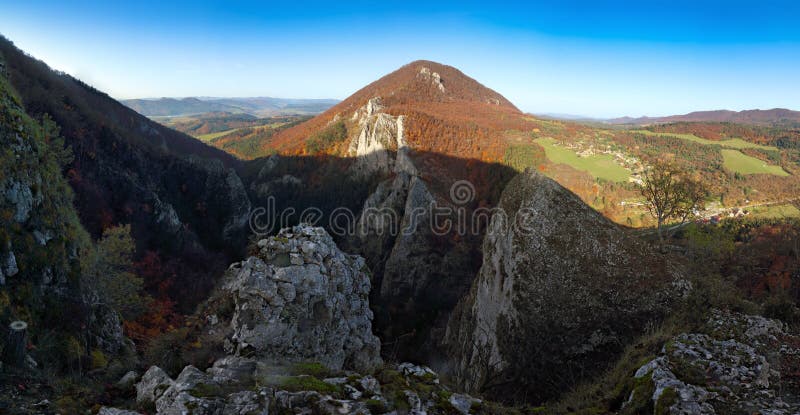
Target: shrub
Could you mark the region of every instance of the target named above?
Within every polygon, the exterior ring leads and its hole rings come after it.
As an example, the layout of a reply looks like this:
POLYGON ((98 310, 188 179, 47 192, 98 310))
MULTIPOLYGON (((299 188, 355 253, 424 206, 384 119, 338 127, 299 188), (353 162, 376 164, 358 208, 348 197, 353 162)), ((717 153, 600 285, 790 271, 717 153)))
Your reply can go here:
POLYGON ((318 362, 299 362, 292 365, 290 369, 290 373, 295 376, 302 375, 308 375, 313 376, 319 378, 324 378, 331 377, 335 375, 332 370, 331 370, 322 364, 318 362))
POLYGON ((186 342, 190 331, 186 328, 179 328, 165 333, 151 340, 144 354, 146 362, 160 367, 172 376, 176 376, 186 365, 181 352, 182 347, 186 342))
POLYGON ((96 349, 91 352, 91 369, 98 369, 105 368, 108 364, 108 360, 105 355, 101 350, 96 349))
POLYGON ((313 376, 302 375, 300 376, 285 376, 279 377, 276 386, 281 389, 291 392, 306 391, 314 391, 322 393, 333 394, 341 392, 341 390, 339 386, 327 383, 313 376))
POLYGON ((143 312, 146 299, 142 292, 142 279, 133 274, 133 256, 135 249, 135 245, 130 233, 130 225, 108 228, 94 248, 85 252, 81 260, 84 274, 83 283, 87 295, 93 297, 91 303, 101 302, 107 304, 117 311, 127 320, 133 319, 143 312))

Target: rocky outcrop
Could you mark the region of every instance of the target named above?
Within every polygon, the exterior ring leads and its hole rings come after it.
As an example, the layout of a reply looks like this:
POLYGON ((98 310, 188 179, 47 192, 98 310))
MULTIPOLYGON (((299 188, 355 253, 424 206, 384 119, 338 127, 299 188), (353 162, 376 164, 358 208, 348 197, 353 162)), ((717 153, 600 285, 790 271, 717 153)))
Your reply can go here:
POLYGON ((436 72, 432 72, 428 67, 421 67, 419 71, 419 77, 423 79, 432 83, 441 93, 445 93, 446 90, 442 81, 440 74, 436 72))
POLYGON ((395 116, 382 112, 383 108, 380 97, 376 97, 369 100, 364 106, 353 113, 353 119, 358 125, 358 134, 354 135, 348 147, 348 156, 358 158, 351 169, 354 173, 364 176, 376 173, 387 173, 395 171, 403 171, 412 175, 415 170, 407 155, 407 146, 404 136, 404 116, 395 116))
POLYGON ((477 235, 459 235, 459 242, 453 242, 454 230, 445 235, 436 232, 433 215, 436 210, 450 206, 447 201, 437 197, 429 188, 429 184, 421 177, 399 171, 394 177, 379 184, 366 201, 356 223, 355 233, 348 240, 348 247, 367 258, 373 277, 374 288, 371 298, 377 313, 376 326, 385 341, 393 344, 397 359, 417 359, 430 363, 432 354, 438 352, 436 345, 441 337, 450 311, 467 291, 479 265, 476 249, 479 245, 477 235))
POLYGON ((627 340, 642 332, 649 322, 657 321, 668 308, 672 299, 682 295, 674 285, 682 280, 663 256, 655 254, 554 181, 536 172, 528 171, 518 176, 506 186, 499 207, 506 214, 493 216, 483 246, 483 266, 468 295, 453 314, 448 327, 448 338, 455 361, 454 376, 467 390, 501 394, 507 398, 518 399, 524 396, 533 400, 549 398, 570 385, 571 374, 588 375, 615 357, 627 340))
POLYGON ((350 368, 364 372, 374 370, 380 363, 380 342, 372 333, 372 313, 369 307, 370 282, 364 258, 344 254, 322 228, 301 225, 281 230, 277 236, 259 241, 257 255, 231 266, 221 290, 221 295, 234 299, 235 309, 231 323, 233 332, 230 341, 234 352, 276 361, 292 361, 315 360, 332 369, 350 368))
MULTIPOLYGON (((157 366, 150 367, 135 385, 136 410, 159 415, 194 414, 234 415, 280 413, 311 414, 359 414, 364 415, 394 413, 444 415, 494 414, 501 409, 498 405, 449 390, 431 368, 407 363, 384 365, 378 355, 379 343, 370 330, 371 314, 368 307, 369 280, 363 258, 342 253, 323 229, 301 225, 281 230, 278 235, 258 242, 253 256, 242 262, 232 265, 218 293, 210 299, 204 310, 212 309, 209 304, 222 304, 226 298, 233 303, 227 349, 231 354, 218 359, 204 371, 189 364, 174 379, 157 366)), ((207 329, 220 330, 227 325, 217 314, 206 316, 207 329)), ((131 371, 117 385, 129 384, 137 376, 131 371)), ((108 414, 128 414, 121 409, 102 408, 108 414)))
POLYGON ((0 254, 0 285, 4 285, 6 281, 6 277, 12 277, 16 275, 19 271, 18 267, 14 253, 11 249, 10 242, 8 246, 3 254, 0 254))
MULTIPOLYGON (((174 380, 165 375, 158 367, 151 367, 137 386, 137 400, 139 408, 158 415, 188 414, 203 415, 233 415, 283 413, 332 415, 347 414, 365 415, 391 413, 443 415, 494 414, 497 406, 463 394, 453 393, 440 383, 438 375, 428 368, 407 363, 385 367, 375 376, 349 372, 335 372, 321 373, 315 368, 312 374, 302 372, 305 366, 275 367, 256 360, 228 356, 204 372, 188 365, 174 380)), ((112 408, 103 408, 109 414, 122 414, 135 413, 112 408)))
POLYGON ((799 367, 800 338, 788 333, 783 323, 758 316, 752 316, 716 311, 701 332, 680 334, 665 344, 659 356, 639 368, 635 375, 637 387, 633 389, 625 406, 632 407, 637 404, 656 409, 657 414, 723 414, 736 413, 786 415, 800 413, 800 396, 796 375, 799 367))
MULTIPOLYGON (((378 287, 371 297, 381 312, 377 320, 386 339, 391 342, 404 335, 408 344, 395 344, 399 349, 420 351, 408 353, 403 352, 399 358, 421 358, 431 352, 419 348, 419 342, 432 344, 428 331, 434 321, 443 321, 440 314, 449 312, 467 288, 475 272, 468 265, 464 247, 445 249, 447 238, 433 232, 432 207, 438 199, 429 189, 429 184, 419 175, 403 133, 405 117, 386 114, 380 97, 374 97, 353 113, 352 119, 357 122, 361 132, 351 140, 348 156, 357 157, 353 167, 358 174, 393 173, 393 176, 381 182, 365 202, 356 223, 355 232, 347 239, 348 246, 368 259, 370 268, 374 271, 373 284, 378 287)), ((423 71, 419 74, 436 85, 442 86, 438 74, 423 71)), ((438 205, 444 206, 447 202, 439 201, 438 205)))

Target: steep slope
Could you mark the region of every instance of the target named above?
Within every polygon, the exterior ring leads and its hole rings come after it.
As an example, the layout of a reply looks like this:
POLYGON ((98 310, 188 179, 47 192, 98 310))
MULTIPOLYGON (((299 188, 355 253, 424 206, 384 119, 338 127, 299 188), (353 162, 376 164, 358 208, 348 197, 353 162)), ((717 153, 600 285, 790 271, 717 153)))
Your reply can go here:
MULTIPOLYGON (((22 320, 28 325, 28 339, 31 344, 42 345, 41 349, 30 348, 28 354, 55 374, 74 362, 76 357, 63 348, 48 347, 47 344, 77 342, 90 350, 99 350, 113 356, 126 346, 118 314, 100 301, 87 302, 87 290, 81 277, 82 257, 93 248, 88 234, 79 221, 77 213, 73 206, 73 194, 62 171, 63 165, 72 157, 59 135, 57 126, 47 117, 38 122, 28 114, 6 79, 4 63, 0 57, 0 149, 0 230, 0 314, 4 327, 0 332, 0 344, 7 346, 6 337, 9 333, 5 326, 11 321, 22 320)), ((4 382, 13 382, 9 376, 12 372, 7 349, 4 354, 4 382)))
MULTIPOLYGON (((62 134, 75 157, 67 168, 70 183, 76 194, 76 203, 82 223, 92 235, 97 236, 111 224, 131 223, 139 254, 151 251, 182 271, 175 276, 172 292, 190 307, 211 285, 211 278, 224 268, 229 259, 219 252, 238 255, 243 250, 247 216, 250 206, 243 184, 234 169, 239 164, 233 157, 187 136, 153 122, 70 76, 52 71, 47 65, 26 55, 6 39, 0 39, 0 52, 3 56, 10 83, 18 93, 25 108, 34 117, 49 115, 60 126, 62 134)), ((154 285, 172 277, 173 271, 153 270, 154 285)))
POLYGON ((670 303, 682 293, 680 273, 665 255, 656 254, 645 244, 634 239, 554 181, 536 172, 529 171, 519 175, 508 184, 499 205, 505 215, 494 215, 483 244, 483 264, 469 294, 451 316, 447 338, 456 361, 453 373, 459 384, 471 392, 479 392, 511 401, 542 402, 575 385, 576 380, 589 378, 614 359, 628 341, 664 315, 670 303))

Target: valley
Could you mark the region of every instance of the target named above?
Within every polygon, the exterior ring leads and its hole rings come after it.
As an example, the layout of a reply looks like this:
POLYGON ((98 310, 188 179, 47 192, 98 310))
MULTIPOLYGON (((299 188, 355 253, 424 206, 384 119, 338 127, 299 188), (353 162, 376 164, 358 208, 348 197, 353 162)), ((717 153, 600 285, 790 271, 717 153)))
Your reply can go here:
POLYGON ((308 120, 312 116, 304 115, 294 115, 272 116, 260 118, 247 114, 240 114, 225 112, 213 112, 194 115, 159 117, 149 117, 153 120, 163 125, 192 136, 203 142, 227 152, 236 157, 243 159, 252 159, 272 154, 272 151, 259 149, 261 142, 266 141, 276 132, 308 120))

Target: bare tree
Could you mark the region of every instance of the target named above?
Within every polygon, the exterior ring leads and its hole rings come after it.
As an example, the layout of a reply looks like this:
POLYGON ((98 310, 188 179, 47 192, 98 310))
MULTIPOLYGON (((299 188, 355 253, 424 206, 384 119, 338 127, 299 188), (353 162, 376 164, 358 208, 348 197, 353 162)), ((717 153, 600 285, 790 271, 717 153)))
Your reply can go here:
POLYGON ((647 206, 651 214, 657 220, 657 232, 660 240, 664 240, 663 227, 668 220, 675 220, 679 224, 683 224, 699 210, 704 207, 704 200, 707 195, 707 189, 702 181, 693 177, 679 168, 674 163, 659 160, 654 163, 645 171, 643 183, 641 187, 641 193, 647 200, 647 206))

